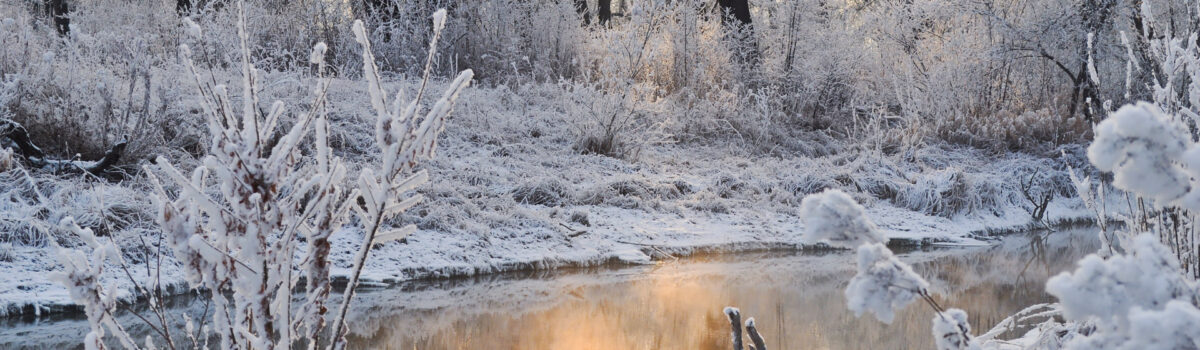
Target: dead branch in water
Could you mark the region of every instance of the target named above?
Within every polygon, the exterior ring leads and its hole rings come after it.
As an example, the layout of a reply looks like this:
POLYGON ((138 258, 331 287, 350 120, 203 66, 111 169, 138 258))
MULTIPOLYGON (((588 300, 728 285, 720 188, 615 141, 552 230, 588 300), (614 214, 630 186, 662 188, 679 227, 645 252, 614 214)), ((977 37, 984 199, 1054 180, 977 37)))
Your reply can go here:
MULTIPOLYGON (((730 322, 731 328, 731 334, 733 345, 733 350, 743 350, 743 341, 741 317, 739 309, 734 307, 727 307, 723 310, 730 322)), ((764 340, 758 332, 754 318, 752 317, 745 322, 745 331, 753 343, 750 347, 750 350, 767 350, 764 340)))

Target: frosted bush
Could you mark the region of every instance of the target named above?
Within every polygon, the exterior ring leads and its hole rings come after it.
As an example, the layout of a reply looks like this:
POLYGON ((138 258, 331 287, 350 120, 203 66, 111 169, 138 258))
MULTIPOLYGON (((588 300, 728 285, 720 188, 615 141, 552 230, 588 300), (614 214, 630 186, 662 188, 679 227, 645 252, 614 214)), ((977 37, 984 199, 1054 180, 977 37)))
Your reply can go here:
POLYGON ((1180 274, 1179 264, 1172 253, 1151 235, 1143 234, 1134 239, 1132 246, 1127 247, 1127 254, 1114 256, 1108 259, 1104 259, 1095 254, 1087 256, 1079 262, 1079 268, 1072 272, 1065 272, 1049 279, 1046 285, 1046 291, 1059 299, 1063 307, 1064 315, 1068 320, 1085 320, 1093 318, 1101 321, 1101 324, 1123 327, 1128 326, 1128 315, 1132 308, 1161 309, 1171 300, 1184 299, 1190 300, 1195 294, 1193 288, 1180 274))
POLYGON ((881 243, 868 243, 858 247, 857 273, 851 280, 846 289, 847 307, 854 312, 856 316, 860 316, 865 312, 872 312, 882 322, 890 324, 894 318, 894 310, 905 307, 914 300, 927 294, 928 282, 914 272, 910 266, 898 260, 888 248, 881 243))
POLYGON ((969 338, 970 330, 967 313, 961 309, 951 308, 935 316, 932 320, 932 329, 936 350, 975 350, 980 349, 979 345, 969 338))
POLYGON ((800 215, 805 225, 805 230, 802 239, 806 242, 814 242, 822 241, 838 247, 851 248, 861 244, 886 243, 888 240, 865 214, 865 209, 846 193, 836 189, 831 189, 823 192, 805 197, 801 202, 800 215))
MULTIPOLYGON (((229 87, 206 80, 190 58, 188 46, 181 44, 182 60, 195 79, 211 139, 207 154, 193 171, 184 173, 164 157, 157 158, 158 171, 170 182, 163 184, 150 166, 145 169, 158 191, 154 198, 160 209, 159 221, 166 243, 182 266, 189 287, 211 291, 211 328, 220 348, 277 349, 305 343, 312 349, 327 343, 330 349, 345 348, 344 322, 368 253, 373 245, 400 239, 415 231, 413 224, 394 228, 388 223, 423 199, 412 191, 429 180, 428 173, 414 168, 434 155, 438 138, 459 94, 468 86, 474 73, 464 70, 439 97, 425 97, 432 58, 427 59, 426 73, 414 99, 390 98, 383 87, 362 21, 352 27, 360 43, 371 108, 376 119, 374 139, 380 151, 378 167, 362 167, 352 189, 342 188, 350 179, 342 159, 334 155, 329 145, 330 130, 326 111, 329 80, 325 79, 324 45, 316 45, 309 60, 318 66, 312 101, 286 128, 287 106, 279 100, 264 109, 259 104, 262 74, 251 61, 244 2, 237 2, 237 28, 241 57, 241 108, 237 110, 229 87), (338 310, 332 322, 332 332, 326 332, 326 301, 330 292, 330 236, 350 222, 358 222, 363 236, 338 310), (305 300, 297 310, 292 300, 301 276, 306 276, 305 300), (308 245, 302 261, 297 262, 302 243, 308 245)), ((117 335, 126 348, 137 348, 104 310, 110 310, 115 302, 97 283, 103 273, 104 257, 121 257, 114 244, 97 245, 93 234, 74 228, 98 254, 90 262, 83 259, 79 250, 61 252, 68 276, 58 279, 72 289, 73 299, 86 307, 93 330, 88 336, 89 346, 103 347, 104 326, 117 335)), ((167 319, 155 295, 148 295, 150 307, 162 324, 146 323, 160 334, 166 334, 167 319)), ((435 13, 431 47, 435 47, 445 20, 445 10, 435 13)), ((165 339, 168 348, 176 348, 169 337, 165 339)))
POLYGON ((1129 332, 1130 338, 1120 348, 1125 349, 1162 350, 1189 349, 1200 349, 1200 312, 1195 305, 1184 301, 1174 300, 1167 303, 1162 310, 1144 310, 1136 307, 1130 314, 1131 327, 1129 332))
POLYGON ((1126 253, 1105 259, 1093 254, 1080 261, 1079 268, 1072 272, 1065 272, 1047 281, 1046 290, 1057 298, 1062 306, 1064 317, 1071 322, 1095 322, 1096 330, 1090 334, 1081 335, 1067 342, 1068 348, 1075 349, 1182 349, 1197 345, 1195 336, 1200 333, 1199 311, 1191 304, 1196 298, 1196 287, 1182 277, 1179 264, 1174 255, 1152 235, 1144 234, 1135 238, 1126 253), (1191 346, 1175 347, 1168 344, 1180 344, 1190 342, 1191 346))
MULTIPOLYGON (((1135 105, 1124 106, 1096 127, 1095 140, 1088 149, 1088 157, 1099 170, 1114 173, 1113 185, 1121 189, 1139 194, 1155 200, 1159 205, 1166 205, 1185 195, 1189 188, 1189 175, 1177 164, 1192 146, 1191 138, 1184 132, 1182 126, 1172 120, 1155 105, 1143 102, 1135 105)), ((1193 169, 1200 169, 1200 162, 1195 162, 1193 169)))
POLYGON ((887 239, 866 216, 864 208, 848 195, 839 190, 831 189, 818 194, 810 195, 802 200, 800 214, 806 225, 803 239, 810 242, 824 241, 839 247, 852 247, 857 245, 857 273, 850 281, 845 291, 847 307, 859 316, 866 312, 874 313, 876 318, 882 322, 890 324, 894 318, 894 310, 905 307, 919 297, 928 297, 928 282, 914 272, 909 265, 898 260, 886 245, 887 239))

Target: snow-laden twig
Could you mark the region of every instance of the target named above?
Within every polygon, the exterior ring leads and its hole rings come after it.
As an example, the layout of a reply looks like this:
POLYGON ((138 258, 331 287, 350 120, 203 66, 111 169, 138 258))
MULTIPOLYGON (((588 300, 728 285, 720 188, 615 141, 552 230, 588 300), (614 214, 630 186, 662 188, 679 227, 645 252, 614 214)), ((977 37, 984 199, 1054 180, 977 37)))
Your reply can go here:
POLYGON ((107 349, 104 339, 107 330, 111 332, 126 349, 141 349, 130 335, 116 320, 113 315, 117 302, 116 297, 110 291, 114 288, 106 288, 100 283, 106 261, 120 254, 116 245, 110 240, 101 243, 91 230, 79 227, 71 217, 63 219, 60 225, 74 233, 84 242, 87 248, 83 249, 64 248, 54 243, 59 263, 63 265, 63 271, 53 273, 51 277, 66 286, 72 300, 84 306, 90 329, 84 340, 85 348, 91 350, 107 349))
MULTIPOLYGON (((367 82, 371 103, 376 113, 376 142, 382 153, 381 166, 376 170, 364 169, 358 176, 358 192, 364 205, 351 207, 363 227, 364 237, 356 255, 342 303, 332 325, 334 337, 329 349, 344 349, 345 319, 365 262, 373 244, 402 239, 416 230, 414 225, 393 229, 385 228, 383 223, 410 208, 423 198, 419 195, 404 196, 410 191, 428 181, 429 174, 424 171, 414 172, 414 168, 419 161, 432 157, 437 146, 437 136, 441 131, 456 99, 472 80, 473 72, 469 70, 460 73, 438 100, 427 111, 422 113, 421 101, 429 77, 426 75, 414 99, 402 106, 403 96, 399 94, 389 102, 378 71, 365 28, 361 21, 356 21, 352 27, 357 40, 363 48, 363 69, 367 82)), ((427 66, 431 64, 436 42, 444 27, 446 14, 445 10, 439 10, 433 15, 434 29, 427 66)))
POLYGON ((843 247, 857 246, 857 272, 846 287, 847 308, 855 312, 856 317, 861 317, 864 312, 872 312, 879 321, 889 324, 893 321, 896 309, 901 309, 919 298, 927 303, 937 314, 933 320, 933 330, 939 349, 971 349, 978 344, 971 340, 969 325, 964 311, 957 309, 945 309, 935 301, 928 291, 929 283, 904 262, 900 261, 886 245, 887 239, 866 216, 865 211, 853 198, 838 190, 827 190, 821 193, 810 195, 803 199, 800 212, 806 226, 804 238, 808 243, 820 241, 843 247))
POLYGON ((837 247, 850 248, 865 244, 880 243, 886 243, 888 240, 865 214, 865 209, 846 193, 836 189, 831 189, 805 197, 801 202, 800 213, 806 227, 803 233, 803 238, 807 243, 825 242, 837 247))

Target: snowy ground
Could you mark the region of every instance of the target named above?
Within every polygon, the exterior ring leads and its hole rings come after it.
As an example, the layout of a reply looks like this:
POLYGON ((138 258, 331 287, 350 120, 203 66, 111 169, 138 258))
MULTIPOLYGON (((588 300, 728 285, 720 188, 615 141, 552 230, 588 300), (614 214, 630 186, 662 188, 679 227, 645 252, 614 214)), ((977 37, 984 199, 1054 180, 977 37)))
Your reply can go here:
MULTIPOLYGON (((1029 228, 1031 204, 1022 197, 1019 185, 1032 177, 1039 180, 1035 190, 1054 194, 1046 219, 1051 223, 1077 221, 1088 217, 1066 182, 1065 164, 1080 164, 1080 147, 1064 147, 1067 160, 1022 154, 995 155, 976 150, 937 144, 901 149, 838 141, 820 131, 801 136, 793 156, 765 156, 734 140, 704 140, 662 145, 647 144, 631 159, 581 154, 572 148, 581 133, 579 117, 558 85, 535 85, 519 89, 474 87, 462 99, 444 134, 437 158, 427 166, 434 180, 421 191, 428 199, 404 217, 420 229, 404 241, 384 244, 374 249, 363 276, 373 282, 392 282, 419 278, 461 276, 514 270, 602 264, 613 261, 639 263, 704 251, 733 251, 801 247, 798 236, 804 228, 795 212, 804 195, 836 187, 854 195, 895 244, 987 244, 983 236, 991 233, 1029 228)), ((157 246, 147 188, 142 180, 81 186, 66 180, 46 180, 60 189, 42 189, 52 193, 87 187, 83 194, 61 198, 64 206, 27 220, 45 225, 64 215, 100 212, 93 225, 111 230, 127 251, 157 246), (106 222, 117 204, 133 218, 111 228, 106 222)), ((56 266, 51 249, 42 245, 15 245, 0 266, 0 310, 12 315, 58 311, 70 304, 65 290, 46 277, 56 266)), ((364 88, 360 82, 336 80, 331 90, 336 146, 351 163, 370 161, 370 122, 366 121, 364 88)), ((168 257, 159 272, 143 258, 134 255, 130 272, 139 281, 160 278, 168 285, 181 285, 181 277, 168 257)), ((359 239, 357 231, 343 231, 334 237, 335 276, 344 276, 359 239)), ((281 82, 263 94, 293 102, 287 96, 304 90, 281 82)), ((129 282, 122 272, 109 268, 113 284, 128 297, 129 282)), ((392 88, 411 86, 405 82, 393 82, 392 88)))

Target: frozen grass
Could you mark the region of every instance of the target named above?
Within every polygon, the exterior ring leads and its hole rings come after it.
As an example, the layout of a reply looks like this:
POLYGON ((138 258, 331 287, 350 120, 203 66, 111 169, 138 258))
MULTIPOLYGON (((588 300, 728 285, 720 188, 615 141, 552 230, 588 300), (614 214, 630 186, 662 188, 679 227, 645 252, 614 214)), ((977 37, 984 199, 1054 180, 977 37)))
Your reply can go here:
MULTIPOLYGON (((1030 220, 1016 184, 1036 172, 1058 177, 1065 161, 1021 154, 995 155, 962 147, 944 146, 920 148, 910 160, 904 153, 860 152, 844 145, 832 145, 845 151, 817 158, 797 157, 780 158, 748 152, 736 144, 667 144, 645 148, 636 162, 572 151, 574 116, 561 112, 564 101, 555 98, 560 84, 528 85, 518 90, 485 87, 464 91, 461 107, 447 125, 438 156, 425 166, 435 180, 419 191, 427 199, 397 220, 418 225, 419 231, 402 244, 390 243, 380 247, 384 262, 368 266, 367 278, 387 280, 593 263, 611 258, 639 262, 642 247, 617 242, 642 242, 674 246, 681 255, 697 247, 753 247, 748 242, 793 242, 800 197, 833 187, 848 192, 875 212, 891 213, 879 222, 889 236, 911 239, 960 240, 978 230, 1020 227, 1030 220), (953 218, 943 224, 913 225, 934 217, 953 218), (971 192, 987 186, 987 196, 971 192), (397 273, 389 266, 405 266, 397 273), (576 238, 574 230, 588 231, 576 238), (412 254, 413 249, 431 253, 412 254)), ((147 208, 145 188, 137 178, 116 185, 87 179, 60 179, 14 170, 0 175, 8 186, 0 215, 9 215, 3 237, 19 250, 50 238, 67 239, 50 224, 67 215, 78 218, 80 225, 127 238, 130 247, 140 247, 139 236, 152 239, 157 233, 145 230, 153 211, 147 208), (27 184, 33 178, 47 199, 41 203, 27 184)), ((333 80, 329 97, 343 102, 330 109, 332 147, 356 168, 372 160, 366 111, 337 106, 367 106, 365 89, 352 81, 333 80)), ((1051 221, 1082 215, 1073 199, 1057 199, 1051 221)), ((414 89, 414 81, 390 80, 384 83, 389 90, 414 89)), ((34 262, 23 260, 10 269, 35 270, 47 268, 26 265, 34 262)), ((16 303, 30 301, 0 290, 6 301, 16 303)), ((354 234, 339 238, 346 247, 353 247, 354 234)), ((38 285, 36 280, 19 283, 38 285)))

